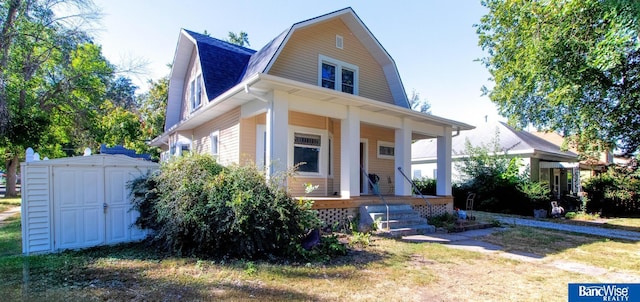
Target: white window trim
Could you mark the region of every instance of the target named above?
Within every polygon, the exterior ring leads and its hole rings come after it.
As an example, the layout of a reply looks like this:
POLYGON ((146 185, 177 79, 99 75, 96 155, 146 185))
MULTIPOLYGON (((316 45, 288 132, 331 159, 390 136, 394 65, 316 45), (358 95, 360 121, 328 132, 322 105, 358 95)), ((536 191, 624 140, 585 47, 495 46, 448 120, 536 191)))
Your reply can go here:
POLYGON ((395 153, 395 144, 391 142, 381 141, 377 141, 377 147, 376 149, 377 157, 381 159, 393 159, 396 157, 394 156, 380 154, 380 147, 384 146, 385 147, 389 147, 394 148, 394 155, 395 153))
POLYGON ((220 131, 218 130, 214 131, 210 134, 211 146, 210 152, 213 157, 217 160, 219 160, 220 156, 220 131), (216 149, 217 153, 214 153, 214 137, 216 137, 216 145, 217 145, 215 149, 216 149))
POLYGON ((202 93, 203 91, 202 75, 198 73, 189 83, 189 101, 191 109, 191 113, 202 107, 202 93), (196 103, 197 100, 197 105, 196 103))
POLYGON ((339 35, 336 35, 336 48, 341 49, 345 48, 344 47, 344 41, 343 36, 339 35))
POLYGON ((322 64, 327 63, 336 66, 335 75, 336 77, 334 90, 342 92, 342 69, 348 69, 354 71, 354 88, 353 95, 359 95, 359 67, 355 65, 340 61, 323 55, 319 55, 318 66, 318 86, 322 87, 322 64))
POLYGON ((294 126, 290 126, 288 136, 288 164, 291 168, 294 164, 294 146, 295 133, 302 133, 306 134, 319 135, 321 138, 321 142, 319 160, 318 164, 319 172, 305 172, 297 171, 296 174, 300 176, 314 178, 323 178, 327 177, 327 158, 328 148, 327 150, 328 142, 328 131, 324 129, 311 128, 305 127, 294 126))

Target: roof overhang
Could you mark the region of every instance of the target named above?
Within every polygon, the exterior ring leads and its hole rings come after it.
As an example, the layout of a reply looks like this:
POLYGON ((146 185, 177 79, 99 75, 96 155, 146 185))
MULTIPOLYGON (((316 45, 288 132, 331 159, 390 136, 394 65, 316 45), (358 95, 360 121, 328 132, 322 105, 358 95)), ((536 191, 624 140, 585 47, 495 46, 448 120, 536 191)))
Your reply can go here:
MULTIPOLYGON (((415 122, 424 123, 436 126, 451 128, 454 132, 473 129, 474 127, 468 124, 417 111, 391 104, 341 92, 268 74, 258 73, 248 78, 206 104, 197 111, 190 115, 189 118, 178 123, 153 140, 150 144, 156 146, 166 143, 170 134, 175 132, 193 129, 239 106, 255 100, 265 101, 259 96, 262 94, 266 95, 271 91, 280 90, 292 95, 315 99, 324 102, 356 107, 361 110, 389 116, 406 118, 415 122)), ((414 139, 423 138, 418 134, 414 139)))

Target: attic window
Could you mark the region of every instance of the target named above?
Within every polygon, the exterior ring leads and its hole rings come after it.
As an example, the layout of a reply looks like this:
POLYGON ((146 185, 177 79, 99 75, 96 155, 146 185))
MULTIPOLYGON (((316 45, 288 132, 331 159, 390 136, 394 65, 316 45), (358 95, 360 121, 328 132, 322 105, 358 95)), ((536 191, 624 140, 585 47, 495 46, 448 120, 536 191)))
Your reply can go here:
POLYGON ((339 35, 336 35, 336 48, 341 49, 343 49, 343 37, 339 35))
POLYGON ((321 55, 319 57, 319 70, 318 85, 322 87, 340 91, 351 94, 358 95, 358 78, 359 70, 357 66, 343 62, 321 55))
POLYGON ((191 111, 194 111, 200 107, 202 99, 202 77, 203 76, 199 75, 197 77, 190 82, 190 89, 189 87, 190 97, 191 111))

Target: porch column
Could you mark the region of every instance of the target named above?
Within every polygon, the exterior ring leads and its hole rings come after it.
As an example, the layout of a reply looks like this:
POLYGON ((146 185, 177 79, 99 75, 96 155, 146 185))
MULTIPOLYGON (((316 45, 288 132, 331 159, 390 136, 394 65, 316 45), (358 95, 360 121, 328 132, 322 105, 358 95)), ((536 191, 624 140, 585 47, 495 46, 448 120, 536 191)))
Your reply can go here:
POLYGON ((451 186, 452 168, 452 129, 447 127, 444 132, 446 135, 437 137, 437 159, 436 192, 437 196, 451 196, 452 194, 451 186))
POLYGON ((285 95, 280 94, 276 91, 267 106, 266 119, 266 161, 265 165, 267 169, 267 176, 271 177, 280 172, 286 171, 287 167, 288 134, 288 100, 285 95))
POLYGON ((394 168, 395 174, 395 178, 394 182, 395 186, 395 195, 400 196, 412 196, 412 186, 400 173, 397 168, 400 166, 407 177, 411 178, 411 156, 412 128, 411 123, 408 119, 403 119, 402 124, 402 129, 395 129, 395 146, 394 144, 395 151, 394 155, 395 159, 395 164, 394 168))
POLYGON ((349 198, 353 196, 360 196, 360 137, 360 109, 356 107, 350 106, 347 109, 347 118, 341 121, 341 148, 340 153, 341 159, 340 164, 341 168, 340 187, 342 198, 349 198))

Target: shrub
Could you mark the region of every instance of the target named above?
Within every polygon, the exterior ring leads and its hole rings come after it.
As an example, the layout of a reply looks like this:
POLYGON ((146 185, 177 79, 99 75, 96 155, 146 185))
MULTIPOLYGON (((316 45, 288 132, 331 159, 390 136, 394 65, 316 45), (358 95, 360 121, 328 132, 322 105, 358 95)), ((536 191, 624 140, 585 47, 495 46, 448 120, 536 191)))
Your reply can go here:
POLYGON ((586 211, 590 213, 600 213, 604 216, 631 216, 640 215, 640 198, 638 194, 640 191, 640 171, 636 166, 626 167, 610 166, 606 172, 590 178, 584 183, 583 188, 588 197, 586 205, 586 211))
POLYGON ((415 184, 417 189, 421 194, 426 195, 436 195, 436 179, 432 179, 427 177, 421 177, 423 178, 418 178, 413 180, 414 184, 415 184))
POLYGON ((253 166, 240 166, 234 165, 227 168, 221 166, 209 155, 193 155, 174 159, 163 165, 159 173, 131 183, 133 188, 150 188, 149 192, 145 194, 133 189, 134 207, 142 213, 137 225, 155 230, 155 240, 169 251, 181 255, 212 256, 228 256, 253 259, 276 255, 285 255, 296 252, 301 239, 310 228, 319 226, 319 220, 315 212, 311 210, 312 201, 294 200, 282 189, 266 181, 263 173, 253 166))

